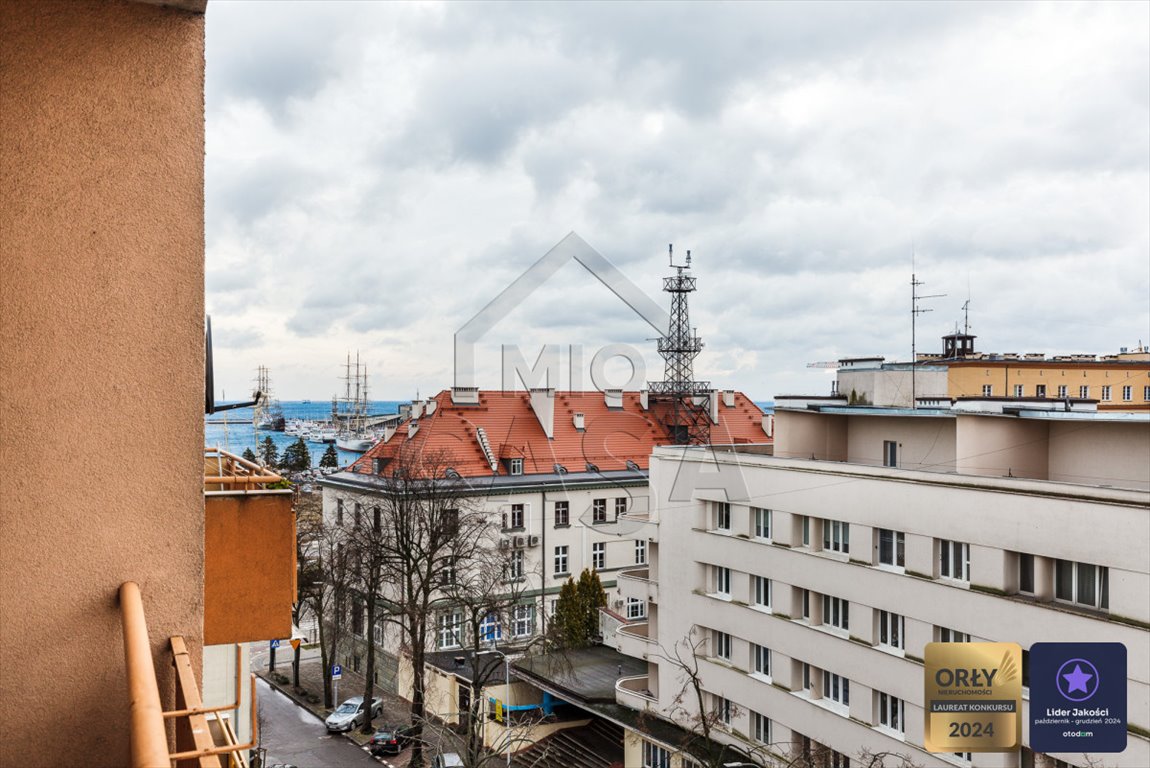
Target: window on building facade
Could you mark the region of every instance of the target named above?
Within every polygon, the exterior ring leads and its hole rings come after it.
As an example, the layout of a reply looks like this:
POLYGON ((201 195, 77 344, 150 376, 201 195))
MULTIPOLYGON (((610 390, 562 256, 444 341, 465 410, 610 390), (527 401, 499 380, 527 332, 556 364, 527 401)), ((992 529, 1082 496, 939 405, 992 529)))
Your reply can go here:
POLYGON ((989 384, 982 385, 982 395, 985 397, 989 397, 993 396, 993 385, 989 384))
POLYGON ((733 706, 730 700, 722 696, 712 695, 714 702, 714 710, 717 720, 724 725, 729 726, 731 725, 733 713, 733 706))
POLYGON ((810 547, 811 541, 811 532, 810 517, 805 515, 799 516, 800 534, 801 547, 810 547))
POLYGON ((646 601, 636 598, 627 598, 626 603, 626 617, 630 620, 636 620, 646 618, 647 614, 647 605, 646 601))
POLYGON ((768 647, 752 643, 751 646, 751 653, 752 671, 757 674, 769 677, 771 676, 771 653, 768 647))
POLYGON ((440 614, 438 628, 438 649, 457 648, 460 644, 461 635, 462 615, 459 610, 453 610, 440 614))
POLYGON ((534 604, 520 605, 514 606, 512 614, 512 636, 516 638, 526 637, 534 633, 535 613, 536 609, 534 604))
POLYGON ((502 639, 502 624, 499 613, 493 611, 484 615, 480 622, 479 631, 480 638, 486 642, 494 642, 502 639))
POLYGON ((1035 390, 1035 396, 1039 398, 1046 398, 1047 388, 1045 384, 1037 384, 1035 390))
POLYGON ((1102 386, 1101 399, 1103 401, 1111 401, 1112 388, 1109 384, 1102 386))
POLYGON ((1034 594, 1034 555, 1027 553, 1018 553, 1018 586, 1019 592, 1029 594, 1034 594))
POLYGON ((939 572, 941 577, 952 579, 965 582, 969 581, 969 545, 965 543, 946 540, 939 540, 939 572))
POLYGON ((336 524, 342 526, 344 523, 344 499, 336 499, 336 524))
POLYGON ((1068 389, 1067 385, 1058 385, 1057 390, 1057 397, 1060 399, 1066 399, 1068 396, 1068 389))
POLYGON ((905 719, 904 702, 899 698, 880 692, 878 696, 879 724, 900 734, 905 733, 905 719))
POLYGON ((640 565, 647 564, 647 540, 639 539, 635 541, 634 551, 635 557, 635 564, 640 565))
POLYGON ((880 565, 901 569, 905 567, 905 536, 904 532, 885 529, 878 529, 878 559, 880 565))
POLYGON ((519 580, 524 578, 524 551, 515 551, 511 553, 508 563, 508 576, 509 580, 519 580))
POLYGON ((712 632, 712 641, 713 657, 730 661, 732 641, 731 636, 727 633, 716 630, 712 632))
POLYGON ((823 595, 823 624, 846 631, 849 630, 849 602, 845 599, 823 595))
POLYGON ((947 643, 961 643, 970 642, 970 637, 969 633, 964 633, 948 628, 939 626, 937 629, 938 642, 947 643))
POLYGON ((554 561, 554 574, 557 576, 569 573, 569 564, 568 560, 569 546, 555 546, 554 561))
POLYGON ((823 670, 823 698, 841 705, 845 707, 849 707, 849 680, 843 676, 823 670))
POLYGON ((555 504, 555 519, 554 523, 555 527, 562 527, 569 526, 569 501, 557 501, 555 504))
POLYGON ((448 555, 443 558, 441 562, 441 569, 440 573, 441 585, 445 587, 454 586, 457 581, 457 562, 454 556, 448 555))
POLYGON ((810 600, 811 592, 807 589, 801 589, 801 617, 805 620, 809 621, 811 617, 810 600))
POLYGON ((730 569, 722 566, 714 566, 713 569, 715 584, 715 593, 726 598, 730 596, 730 584, 731 582, 730 569))
POLYGON ((771 510, 761 508, 751 507, 751 517, 753 529, 752 534, 754 537, 762 539, 771 539, 771 510))
POLYGON ((806 692, 809 692, 813 690, 812 684, 814 677, 814 671, 810 664, 803 662, 801 665, 801 689, 806 692))
POLYGON ((620 497, 615 499, 615 505, 614 516, 616 521, 627 512, 628 500, 626 497, 620 497))
POLYGON ((902 615, 886 611, 878 611, 879 633, 878 631, 879 645, 895 649, 905 650, 905 623, 902 615))
POLYGON ((509 462, 509 473, 512 475, 523 475, 524 461, 522 458, 512 458, 509 462))
POLYGON ((1094 608, 1108 609, 1108 567, 1063 560, 1055 560, 1055 599, 1094 608))
POLYGON ((597 542, 592 544, 592 568, 596 570, 601 570, 605 568, 605 542, 597 542))
POLYGON ((1079 397, 1083 399, 1089 398, 1089 392, 1090 388, 1089 385, 1081 385, 1079 388, 1079 397))
POLYGON ((362 523, 362 505, 359 503, 354 503, 353 527, 358 530, 362 523))
POLYGON ((750 714, 751 728, 751 737, 757 742, 761 744, 771 744, 771 722, 769 718, 753 710, 750 714))
POLYGON ((823 520, 823 549, 831 551, 845 554, 849 553, 849 523, 831 520, 823 520))
POLYGON ((503 530, 522 530, 525 526, 525 504, 511 504, 509 510, 504 514, 503 525, 503 530))
POLYGON ((1014 396, 1020 398, 1024 396, 1024 386, 1020 384, 1016 384, 1013 388, 1014 396))
POLYGON ((1150 402, 1150 385, 1144 386, 1143 395, 1143 400, 1150 402))
POLYGON ((771 597, 772 587, 771 580, 767 578, 758 576, 751 576, 753 602, 754 607, 762 609, 771 609, 771 597))
POLYGON ((592 524, 605 523, 606 521, 606 498, 600 498, 598 499, 593 499, 592 506, 592 510, 593 514, 592 519, 592 524))
POLYGON ((713 502, 713 520, 715 529, 723 531, 730 531, 731 525, 731 513, 730 504, 726 502, 713 502))
POLYGON ((898 468, 898 445, 897 441, 883 441, 883 466, 898 468))
POLYGON ((642 768, 670 768, 670 751, 662 747, 656 745, 644 740, 642 748, 642 768))
POLYGON ((351 630, 353 634, 359 637, 363 637, 365 631, 364 610, 364 606, 360 600, 355 599, 351 601, 350 611, 351 625, 351 630))
POLYGON ((1132 388, 1129 384, 1122 387, 1122 400, 1125 402, 1130 402, 1132 399, 1132 388))

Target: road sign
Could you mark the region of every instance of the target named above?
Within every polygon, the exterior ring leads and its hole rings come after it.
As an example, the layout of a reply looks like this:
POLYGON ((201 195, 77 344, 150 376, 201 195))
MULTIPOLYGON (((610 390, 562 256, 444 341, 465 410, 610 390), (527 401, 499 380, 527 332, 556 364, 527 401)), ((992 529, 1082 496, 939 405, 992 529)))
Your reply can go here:
POLYGON ((342 665, 333 665, 331 675, 332 680, 337 680, 341 679, 342 675, 342 665))
POLYGON ((301 643, 301 639, 297 638, 293 638, 290 642, 291 646, 292 646, 293 650, 298 650, 301 643))
POLYGON ((281 641, 277 639, 270 640, 270 649, 276 649, 280 647, 281 641))

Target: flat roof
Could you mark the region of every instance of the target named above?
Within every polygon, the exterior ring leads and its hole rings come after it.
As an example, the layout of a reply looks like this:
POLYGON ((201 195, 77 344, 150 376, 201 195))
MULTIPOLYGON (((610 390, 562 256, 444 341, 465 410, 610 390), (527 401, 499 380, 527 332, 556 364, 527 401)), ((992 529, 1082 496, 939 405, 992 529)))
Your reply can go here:
POLYGON ((615 703, 615 684, 620 678, 646 675, 648 670, 647 662, 621 653, 606 646, 597 645, 586 648, 526 657, 512 662, 512 668, 522 676, 536 679, 582 703, 601 702, 615 703))

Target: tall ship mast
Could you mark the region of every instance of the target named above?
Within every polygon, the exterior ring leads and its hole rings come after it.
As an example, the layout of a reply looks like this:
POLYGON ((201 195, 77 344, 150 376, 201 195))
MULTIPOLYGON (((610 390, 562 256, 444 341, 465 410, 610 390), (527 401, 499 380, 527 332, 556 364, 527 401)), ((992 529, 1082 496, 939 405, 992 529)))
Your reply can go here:
POLYGON ((345 366, 343 397, 333 397, 332 410, 333 421, 337 426, 336 446, 342 449, 354 452, 364 452, 370 448, 374 442, 367 429, 368 405, 368 388, 366 364, 362 364, 357 350, 354 365, 349 352, 345 366))
POLYGON ((253 425, 255 429, 283 431, 284 427, 284 417, 278 401, 273 398, 272 387, 270 383, 270 375, 268 366, 257 366, 256 389, 260 396, 253 407, 253 425))

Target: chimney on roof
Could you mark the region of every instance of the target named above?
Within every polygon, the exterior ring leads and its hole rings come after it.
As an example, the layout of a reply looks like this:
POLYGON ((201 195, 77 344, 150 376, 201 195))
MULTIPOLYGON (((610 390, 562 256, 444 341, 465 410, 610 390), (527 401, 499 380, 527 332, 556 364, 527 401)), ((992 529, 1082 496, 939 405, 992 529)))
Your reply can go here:
POLYGON ((641 408, 645 411, 648 410, 649 394, 648 390, 645 389, 640 391, 639 396, 639 400, 641 408))
POLYGON ((430 416, 437 410, 438 402, 434 399, 430 399, 426 401, 425 410, 426 415, 430 416))
POLYGON ((762 428, 765 434, 769 438, 773 438, 774 424, 774 414, 763 413, 762 418, 762 428))
POLYGON ((452 405, 479 405, 479 387, 452 387, 451 392, 452 405))
POLYGON ((585 414, 581 412, 573 413, 573 422, 575 429, 581 432, 585 430, 585 414))
POLYGON ((551 388, 531 388, 529 392, 530 396, 530 404, 546 436, 551 440, 554 436, 554 420, 555 390, 551 388))
POLYGON ((719 398, 720 394, 718 390, 710 390, 707 397, 708 403, 709 418, 713 424, 717 424, 719 421, 719 398))
POLYGON ((605 403, 608 409, 623 409, 623 390, 613 388, 604 390, 605 403))
POLYGON ((397 430, 396 424, 388 424, 383 427, 382 436, 382 441, 385 443, 389 442, 395 434, 397 430))
POLYGON ((424 403, 419 400, 414 400, 411 405, 411 420, 418 420, 423 414, 424 403))
POLYGON ((722 394, 723 404, 726 408, 731 408, 735 406, 735 394, 734 390, 724 390, 722 394))

